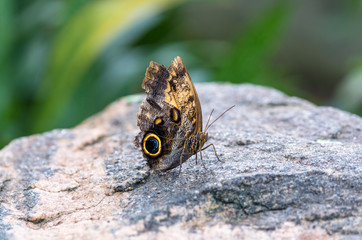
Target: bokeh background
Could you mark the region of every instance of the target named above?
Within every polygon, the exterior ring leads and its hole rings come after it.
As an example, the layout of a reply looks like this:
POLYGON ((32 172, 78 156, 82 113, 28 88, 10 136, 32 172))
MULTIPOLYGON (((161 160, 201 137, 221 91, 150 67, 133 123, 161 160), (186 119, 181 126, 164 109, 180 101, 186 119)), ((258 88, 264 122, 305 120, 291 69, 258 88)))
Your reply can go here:
POLYGON ((142 92, 141 83, 150 59, 168 66, 177 54, 182 57, 194 82, 214 81, 240 83, 246 82, 278 88, 288 94, 305 98, 317 104, 334 106, 361 115, 362 111, 362 0, 356 0, 290 0, 286 1, 274 0, 213 0, 196 1, 175 0, 0 0, 0 148, 16 137, 38 133, 56 128, 66 128, 74 126, 89 116, 101 110, 111 102, 125 95, 142 92))

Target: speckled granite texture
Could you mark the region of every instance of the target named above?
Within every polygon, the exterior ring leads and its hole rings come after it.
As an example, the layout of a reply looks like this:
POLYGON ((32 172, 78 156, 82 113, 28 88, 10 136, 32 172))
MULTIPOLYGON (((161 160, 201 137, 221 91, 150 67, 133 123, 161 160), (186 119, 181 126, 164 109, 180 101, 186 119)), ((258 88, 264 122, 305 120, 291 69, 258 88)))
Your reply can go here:
POLYGON ((232 105, 237 105, 209 129, 210 142, 215 144, 219 155, 226 163, 218 162, 211 148, 206 150, 203 155, 207 171, 200 164, 196 165, 193 156, 184 164, 180 176, 177 168, 165 173, 151 171, 142 158, 141 152, 133 146, 133 140, 138 131, 136 124, 136 114, 143 95, 129 96, 113 103, 102 112, 88 119, 73 129, 55 130, 42 134, 16 139, 0 151, 0 239, 218 239, 336 239, 362 239, 362 118, 330 107, 318 107, 302 99, 287 96, 273 89, 246 84, 238 85, 203 84, 196 86, 202 106, 204 122, 214 107, 216 116, 232 105))

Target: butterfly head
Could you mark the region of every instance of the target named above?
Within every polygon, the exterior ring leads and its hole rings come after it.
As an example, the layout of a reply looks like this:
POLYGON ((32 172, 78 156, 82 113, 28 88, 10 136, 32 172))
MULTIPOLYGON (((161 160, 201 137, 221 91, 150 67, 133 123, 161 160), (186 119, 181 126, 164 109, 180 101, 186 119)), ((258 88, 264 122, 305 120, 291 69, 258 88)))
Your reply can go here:
POLYGON ((208 138, 208 133, 206 132, 202 132, 198 134, 198 139, 202 142, 204 143, 207 142, 208 138))
POLYGON ((200 151, 205 143, 208 141, 208 133, 206 132, 200 132, 197 136, 199 142, 200 143, 196 145, 199 146, 196 148, 198 148, 196 152, 200 151))

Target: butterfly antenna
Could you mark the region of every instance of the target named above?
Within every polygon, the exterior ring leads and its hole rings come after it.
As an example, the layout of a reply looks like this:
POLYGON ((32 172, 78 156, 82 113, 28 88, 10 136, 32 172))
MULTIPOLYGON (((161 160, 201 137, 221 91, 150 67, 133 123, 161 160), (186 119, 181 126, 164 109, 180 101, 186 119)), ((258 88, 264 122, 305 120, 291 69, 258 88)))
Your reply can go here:
POLYGON ((205 127, 206 130, 208 127, 209 122, 214 111, 214 110, 213 108, 209 116, 207 123, 205 127))
POLYGON ((209 125, 207 126, 204 132, 207 132, 208 129, 220 118, 227 112, 236 106, 234 105, 232 106, 225 111, 218 117, 209 125))

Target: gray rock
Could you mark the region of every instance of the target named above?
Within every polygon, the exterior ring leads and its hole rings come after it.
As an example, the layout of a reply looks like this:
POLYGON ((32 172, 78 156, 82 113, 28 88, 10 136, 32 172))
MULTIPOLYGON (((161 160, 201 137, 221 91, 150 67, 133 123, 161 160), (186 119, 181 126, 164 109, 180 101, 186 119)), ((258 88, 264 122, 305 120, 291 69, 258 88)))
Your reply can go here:
POLYGON ((199 162, 197 166, 193 157, 183 164, 181 175, 178 168, 165 172, 151 171, 143 159, 140 150, 134 147, 133 140, 138 131, 136 124, 136 114, 143 95, 130 96, 113 103, 102 112, 88 119, 74 129, 56 130, 42 134, 17 139, 0 151, 0 239, 118 239, 122 238, 135 239, 251 239, 361 239, 362 232, 362 118, 330 107, 318 107, 302 99, 287 96, 277 90, 251 85, 203 84, 197 86, 205 121, 214 107, 216 116, 232 105, 237 105, 209 129, 209 142, 215 144, 218 154, 225 163, 218 162, 211 148, 203 151, 205 170, 199 162))

